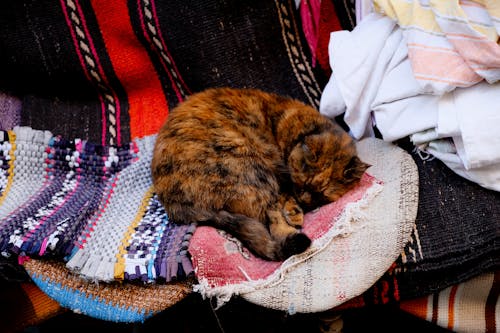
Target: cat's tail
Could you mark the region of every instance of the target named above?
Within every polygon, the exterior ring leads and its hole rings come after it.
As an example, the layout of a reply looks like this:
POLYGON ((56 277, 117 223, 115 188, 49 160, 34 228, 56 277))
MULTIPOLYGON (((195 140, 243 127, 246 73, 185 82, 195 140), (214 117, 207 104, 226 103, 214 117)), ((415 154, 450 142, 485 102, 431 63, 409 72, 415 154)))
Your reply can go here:
POLYGON ((281 239, 274 239, 265 225, 256 219, 248 217, 244 215, 230 213, 226 211, 220 211, 213 217, 214 227, 221 229, 231 234, 237 238, 249 249, 258 255, 266 259, 278 261, 284 260, 292 255, 300 253, 306 250, 309 246, 311 241, 305 234, 298 232, 291 233, 281 239))
MULTIPOLYGON (((196 222, 200 225, 211 226, 225 231, 238 239, 251 251, 262 258, 275 261, 281 261, 295 254, 301 253, 309 247, 311 241, 305 234, 298 232, 291 233, 281 239, 274 239, 265 225, 256 219, 240 214, 234 214, 226 211, 212 212, 205 211, 193 213, 189 218, 185 215, 185 222, 189 221, 196 222)), ((183 210, 184 215, 187 210, 183 210)))

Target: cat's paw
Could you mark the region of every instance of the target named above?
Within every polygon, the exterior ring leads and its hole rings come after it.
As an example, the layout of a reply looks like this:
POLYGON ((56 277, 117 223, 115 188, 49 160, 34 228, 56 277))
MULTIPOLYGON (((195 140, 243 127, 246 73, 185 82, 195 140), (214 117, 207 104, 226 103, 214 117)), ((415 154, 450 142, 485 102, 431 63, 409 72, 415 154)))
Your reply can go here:
POLYGON ((289 235, 283 243, 282 251, 282 258, 283 260, 293 255, 298 254, 303 252, 310 246, 311 242, 308 236, 302 233, 298 232, 289 235))
POLYGON ((298 204, 293 199, 289 200, 284 203, 282 208, 283 212, 283 214, 288 225, 289 225, 297 229, 303 228, 302 227, 304 219, 304 215, 302 210, 298 204))
POLYGON ((299 207, 294 207, 294 209, 289 211, 285 211, 284 213, 287 224, 298 229, 302 229, 304 219, 304 215, 302 211, 299 207))

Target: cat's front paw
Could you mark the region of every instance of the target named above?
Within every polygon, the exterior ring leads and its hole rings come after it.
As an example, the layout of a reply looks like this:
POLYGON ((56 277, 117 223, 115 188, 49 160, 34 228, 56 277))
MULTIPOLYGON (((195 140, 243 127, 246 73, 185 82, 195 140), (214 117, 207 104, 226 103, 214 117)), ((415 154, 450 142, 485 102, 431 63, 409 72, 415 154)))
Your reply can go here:
POLYGON ((295 202, 287 201, 284 206, 283 209, 283 214, 288 225, 289 225, 296 228, 297 229, 301 229, 303 224, 304 219, 304 215, 302 210, 295 202))
POLYGON ((289 195, 282 194, 279 201, 281 212, 287 224, 297 229, 301 229, 303 224, 304 216, 303 212, 301 208, 293 197, 289 195))

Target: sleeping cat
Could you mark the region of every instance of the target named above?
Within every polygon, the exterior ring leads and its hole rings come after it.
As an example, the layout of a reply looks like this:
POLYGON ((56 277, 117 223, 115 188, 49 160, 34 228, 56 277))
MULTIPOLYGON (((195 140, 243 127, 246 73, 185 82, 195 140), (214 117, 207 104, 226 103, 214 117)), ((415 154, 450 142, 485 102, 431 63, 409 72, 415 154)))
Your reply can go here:
POLYGON ((269 260, 283 260, 292 255, 303 252, 310 244, 310 239, 300 231, 303 220, 303 212, 336 200, 356 185, 368 166, 357 157, 354 142, 345 131, 311 107, 292 99, 256 90, 245 89, 215 88, 195 94, 173 109, 157 137, 152 162, 152 174, 155 190, 171 221, 175 223, 196 223, 221 229, 238 238, 246 247, 257 255, 269 260))

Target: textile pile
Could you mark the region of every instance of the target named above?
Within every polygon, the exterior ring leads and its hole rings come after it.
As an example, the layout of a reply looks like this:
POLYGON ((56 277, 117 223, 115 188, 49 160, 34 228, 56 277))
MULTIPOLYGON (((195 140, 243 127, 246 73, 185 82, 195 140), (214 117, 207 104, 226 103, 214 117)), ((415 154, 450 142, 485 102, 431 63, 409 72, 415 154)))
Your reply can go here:
MULTIPOLYGON (((493 305, 498 296, 500 196, 498 178, 498 117, 494 111, 499 97, 500 49, 498 42, 500 15, 497 7, 474 1, 448 2, 422 1, 284 1, 170 1, 165 5, 152 0, 127 1, 27 0, 0 3, 0 270, 2 281, 32 281, 64 306, 109 321, 142 321, 180 300, 193 288, 224 303, 237 293, 254 303, 293 312, 337 311, 376 304, 407 302, 436 297, 445 290, 460 290, 466 281, 486 276, 492 287, 486 302, 493 305), (169 110, 194 92, 217 86, 257 88, 297 98, 340 122, 362 144, 381 150, 362 187, 348 197, 362 207, 383 201, 391 212, 386 226, 378 213, 369 217, 352 214, 351 230, 335 233, 335 222, 318 236, 309 258, 292 258, 293 265, 258 262, 267 268, 266 274, 251 276, 252 258, 247 260, 238 242, 209 229, 172 225, 152 190, 149 167, 155 135, 167 117, 169 110), (322 259, 322 250, 332 256, 347 253, 357 239, 369 239, 369 230, 392 235, 386 245, 374 235, 372 248, 358 251, 351 262, 336 262, 330 269, 346 274, 338 277, 332 297, 320 305, 292 306, 292 300, 317 287, 304 282, 305 292, 289 281, 290 276, 308 280, 306 274, 322 259), (126 295, 146 281, 154 294, 160 288, 168 302, 160 304, 142 293, 143 304, 117 318, 110 309, 125 308, 126 295), (222 251, 233 253, 239 264, 228 260, 224 277, 202 263, 221 244, 230 245, 222 251), (361 272, 372 251, 378 253, 375 267, 349 291, 346 286, 356 275, 346 273, 351 266, 361 272), (104 298, 97 311, 78 307, 98 294, 104 298), (220 242, 212 248, 201 241, 212 232, 220 242), (402 172, 389 178, 390 171, 376 172, 385 163, 402 172), (384 199, 387 192, 395 193, 408 196, 409 200, 384 199), (262 282, 282 267, 286 273, 266 284, 262 282), (30 277, 25 276, 17 261, 21 260, 30 277), (287 297, 276 299, 275 295, 289 292, 287 297), (54 286, 65 285, 64 292, 54 286), (117 301, 116 291, 124 297, 117 301), (96 286, 95 281, 110 283, 96 286)), ((347 201, 319 209, 332 221, 346 213, 347 201)), ((447 322, 445 327, 458 330, 460 326, 447 322)), ((441 323, 440 312, 430 320, 441 323)), ((311 227, 320 218, 310 215, 311 227)))

